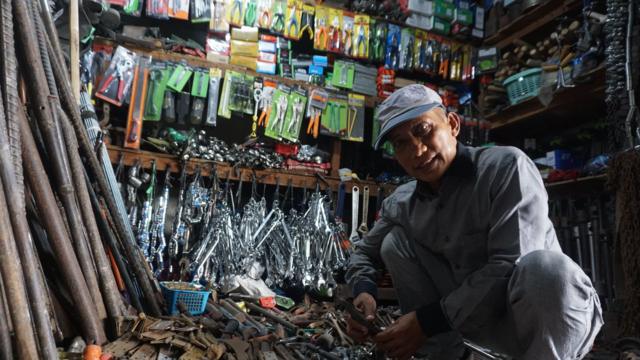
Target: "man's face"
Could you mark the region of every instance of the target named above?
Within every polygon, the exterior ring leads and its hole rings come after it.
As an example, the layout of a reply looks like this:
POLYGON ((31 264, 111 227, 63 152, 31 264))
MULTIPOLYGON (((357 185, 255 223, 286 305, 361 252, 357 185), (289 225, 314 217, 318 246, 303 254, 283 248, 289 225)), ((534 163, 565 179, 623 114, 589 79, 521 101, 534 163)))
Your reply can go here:
POLYGON ((396 159, 408 174, 421 181, 429 183, 433 188, 437 188, 443 175, 455 157, 456 153, 457 136, 460 129, 460 117, 454 113, 446 114, 442 108, 436 108, 398 126, 391 131, 389 139, 393 145, 396 159))

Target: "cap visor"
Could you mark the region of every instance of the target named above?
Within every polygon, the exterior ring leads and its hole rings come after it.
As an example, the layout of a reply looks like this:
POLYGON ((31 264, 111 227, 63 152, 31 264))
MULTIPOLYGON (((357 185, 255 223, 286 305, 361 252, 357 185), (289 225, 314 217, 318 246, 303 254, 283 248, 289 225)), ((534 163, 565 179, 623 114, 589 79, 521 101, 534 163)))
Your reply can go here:
POLYGON ((413 109, 403 113, 387 121, 385 125, 381 129, 379 134, 374 144, 374 150, 378 150, 380 146, 384 142, 385 138, 391 130, 400 124, 413 119, 419 116, 424 113, 429 111, 437 107, 443 107, 443 105, 435 103, 431 103, 433 104, 428 104, 419 106, 413 109))

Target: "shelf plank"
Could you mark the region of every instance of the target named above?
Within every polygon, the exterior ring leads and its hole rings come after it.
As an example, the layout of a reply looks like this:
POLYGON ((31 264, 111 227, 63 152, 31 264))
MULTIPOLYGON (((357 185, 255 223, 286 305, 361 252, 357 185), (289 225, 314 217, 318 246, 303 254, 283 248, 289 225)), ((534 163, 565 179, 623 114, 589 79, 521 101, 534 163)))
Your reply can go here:
POLYGON ((554 93, 552 102, 547 106, 541 103, 538 96, 505 108, 484 118, 491 123, 491 131, 500 131, 519 126, 536 120, 537 125, 551 125, 544 119, 555 119, 558 123, 567 122, 580 117, 579 115, 593 115, 595 110, 604 109, 605 71, 603 67, 598 67, 580 78, 592 78, 590 82, 580 83, 572 88, 565 88, 554 93))
POLYGON ((550 195, 563 194, 581 192, 591 192, 595 188, 604 186, 607 178, 607 173, 582 177, 575 179, 568 180, 550 183, 545 183, 545 187, 550 195))
MULTIPOLYGON (((278 183, 282 186, 286 186, 289 179, 291 179, 293 188, 315 188, 318 179, 317 175, 282 169, 275 169, 255 170, 248 168, 235 168, 225 163, 217 163, 213 161, 198 159, 192 159, 186 162, 187 172, 192 174, 200 165, 203 176, 208 176, 215 167, 220 179, 226 179, 231 171, 230 178, 237 181, 240 177, 244 182, 250 182, 254 173, 262 184, 274 185, 278 183)), ((181 172, 180 162, 176 156, 161 153, 121 148, 110 144, 107 148, 112 163, 117 164, 121 158, 125 166, 130 166, 139 161, 144 168, 151 169, 151 163, 155 160, 157 171, 164 171, 168 168, 172 172, 177 173, 181 172)), ((368 186, 372 197, 377 196, 378 190, 381 186, 384 190, 387 196, 395 190, 396 186, 391 184, 379 184, 372 181, 355 180, 346 182, 346 190, 349 194, 353 186, 359 186, 362 190, 363 186, 368 186)), ((321 175, 333 191, 337 192, 340 182, 339 178, 321 175)), ((321 182, 320 186, 324 189, 326 185, 321 182)))
POLYGON ((582 1, 578 0, 566 0, 562 1, 552 0, 548 0, 544 3, 528 9, 516 19, 506 26, 499 29, 497 33, 485 39, 483 45, 488 46, 494 46, 498 48, 502 48, 511 44, 517 39, 521 39, 532 33, 564 14, 579 7, 582 1))

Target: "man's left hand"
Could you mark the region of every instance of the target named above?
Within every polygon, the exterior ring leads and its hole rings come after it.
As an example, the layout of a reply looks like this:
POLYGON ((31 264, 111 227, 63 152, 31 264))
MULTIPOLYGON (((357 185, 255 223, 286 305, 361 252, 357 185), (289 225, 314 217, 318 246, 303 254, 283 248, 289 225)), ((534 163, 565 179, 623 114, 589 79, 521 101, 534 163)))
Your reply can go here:
POLYGON ((384 351, 389 357, 400 359, 407 359, 414 355, 417 350, 425 343, 426 337, 423 333, 417 318, 415 310, 402 316, 386 329, 375 336, 374 340, 380 349, 384 351))

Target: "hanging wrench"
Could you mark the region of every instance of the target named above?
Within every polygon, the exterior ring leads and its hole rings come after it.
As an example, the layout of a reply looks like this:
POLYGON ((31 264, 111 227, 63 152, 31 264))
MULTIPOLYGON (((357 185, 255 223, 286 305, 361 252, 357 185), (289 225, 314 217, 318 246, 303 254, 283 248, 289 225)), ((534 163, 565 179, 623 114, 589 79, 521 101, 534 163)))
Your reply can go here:
POLYGON ((351 243, 359 242, 360 238, 357 231, 358 227, 359 201, 359 186, 353 186, 352 191, 352 223, 350 239, 351 243))
POLYGON ((367 226, 368 221, 368 217, 369 195, 369 188, 368 186, 364 186, 363 191, 363 201, 362 218, 362 222, 358 228, 358 232, 363 236, 368 232, 368 224, 367 226))

